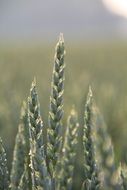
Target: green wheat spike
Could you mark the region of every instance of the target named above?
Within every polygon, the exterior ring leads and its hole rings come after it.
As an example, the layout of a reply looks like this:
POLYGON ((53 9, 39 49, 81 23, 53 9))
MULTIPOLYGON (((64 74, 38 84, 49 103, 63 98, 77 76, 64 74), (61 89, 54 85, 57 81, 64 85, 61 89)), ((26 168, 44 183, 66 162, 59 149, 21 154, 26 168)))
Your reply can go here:
POLYGON ((122 185, 123 189, 121 190, 127 190, 127 166, 122 166, 121 169, 121 177, 122 185))
POLYGON ((107 127, 99 110, 95 104, 93 107, 93 117, 95 128, 96 132, 95 130, 96 136, 95 134, 96 144, 96 150, 97 154, 96 154, 98 157, 98 161, 102 169, 102 173, 104 180, 104 186, 109 189, 114 189, 118 190, 120 189, 119 185, 115 179, 116 174, 117 172, 115 164, 114 148, 113 147, 110 135, 108 134, 107 127))
POLYGON ((21 112, 20 123, 18 128, 18 132, 16 137, 14 151, 13 156, 13 160, 11 173, 10 180, 11 180, 10 185, 11 190, 17 190, 20 180, 24 170, 24 165, 26 157, 28 154, 28 149, 27 151, 28 144, 28 140, 26 139, 29 139, 27 131, 28 129, 27 123, 26 107, 25 103, 24 102, 21 112))
POLYGON ((77 114, 74 108, 71 111, 70 115, 68 119, 66 132, 65 134, 65 138, 62 150, 62 156, 59 161, 58 166, 59 166, 57 176, 56 174, 57 182, 57 190, 71 190, 72 188, 73 180, 74 170, 76 155, 76 151, 78 140, 78 131, 79 127, 77 114))
POLYGON ((30 142, 30 161, 31 161, 30 165, 32 172, 32 180, 33 186, 32 188, 33 190, 38 189, 50 190, 51 188, 51 184, 50 177, 47 170, 46 162, 46 158, 44 150, 43 133, 43 123, 40 114, 40 108, 37 91, 36 88, 36 81, 34 80, 31 87, 30 92, 30 96, 28 100, 28 106, 29 124, 30 142))
POLYGON ((6 153, 3 147, 2 141, 0 137, 0 190, 8 190, 9 181, 9 177, 7 165, 6 153))
POLYGON ((55 53, 54 62, 54 66, 52 79, 51 92, 50 102, 49 121, 49 126, 47 132, 48 143, 47 146, 47 154, 49 166, 50 173, 53 178, 54 167, 55 168, 59 154, 59 150, 61 145, 61 140, 62 126, 62 122, 61 122, 63 115, 63 102, 64 84, 64 71, 65 67, 64 58, 65 53, 64 46, 64 41, 63 36, 64 35, 60 34, 59 40, 56 46, 55 53))
POLYGON ((100 186, 98 174, 98 169, 96 161, 95 154, 94 144, 92 136, 93 131, 92 120, 92 109, 91 111, 93 100, 91 88, 89 88, 89 94, 88 92, 87 100, 85 106, 84 120, 83 137, 84 156, 84 173, 85 177, 83 187, 82 185, 82 190, 96 190, 100 189, 100 186))
MULTIPOLYGON (((31 175, 30 160, 30 155, 29 157, 30 148, 29 133, 29 121, 28 112, 28 108, 26 102, 23 102, 23 106, 21 112, 21 117, 24 124, 24 131, 25 147, 25 160, 24 167, 27 172, 24 173, 27 173, 28 177, 27 175, 27 184, 29 189, 32 189, 32 182, 31 175)), ((25 185, 26 187, 26 184, 25 185)))
MULTIPOLYGON (((20 119, 21 120, 20 124, 22 128, 22 134, 24 141, 25 145, 24 146, 24 153, 25 151, 24 156, 25 154, 24 163, 24 167, 27 172, 27 184, 26 182, 25 187, 29 188, 30 190, 32 187, 31 171, 31 168, 29 167, 30 163, 30 158, 29 154, 30 150, 29 133, 29 125, 28 110, 26 102, 24 100, 23 105, 21 110, 21 114, 20 119)), ((20 182, 24 173, 23 171, 23 175, 22 173, 20 180, 20 182)))

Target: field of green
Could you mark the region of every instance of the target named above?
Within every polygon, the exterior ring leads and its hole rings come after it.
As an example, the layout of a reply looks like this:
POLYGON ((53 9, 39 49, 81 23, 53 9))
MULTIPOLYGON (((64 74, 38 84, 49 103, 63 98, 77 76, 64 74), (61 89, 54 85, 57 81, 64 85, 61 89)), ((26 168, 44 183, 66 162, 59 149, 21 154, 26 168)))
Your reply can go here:
MULTIPOLYGON (((109 132, 111 135, 117 157, 116 161, 122 160, 127 161, 127 145, 126 141, 127 137, 127 43, 122 42, 100 43, 86 43, 78 44, 66 42, 66 56, 65 60, 66 64, 65 77, 65 84, 64 107, 65 112, 64 117, 64 122, 66 122, 66 118, 73 104, 74 104, 79 113, 80 123, 82 123, 82 118, 81 116, 83 112, 86 95, 88 91, 88 86, 91 85, 93 92, 94 99, 101 112, 108 127, 109 132)), ((12 157, 12 153, 14 145, 14 138, 16 134, 20 116, 20 111, 23 100, 27 100, 31 83, 35 75, 37 81, 37 85, 40 103, 41 105, 41 112, 45 127, 47 124, 47 119, 49 104, 50 92, 53 64, 55 42, 47 45, 42 43, 42 46, 38 45, 33 45, 24 47, 10 46, 7 48, 1 46, 0 49, 0 135, 2 138, 7 152, 7 156, 11 161, 12 157)))

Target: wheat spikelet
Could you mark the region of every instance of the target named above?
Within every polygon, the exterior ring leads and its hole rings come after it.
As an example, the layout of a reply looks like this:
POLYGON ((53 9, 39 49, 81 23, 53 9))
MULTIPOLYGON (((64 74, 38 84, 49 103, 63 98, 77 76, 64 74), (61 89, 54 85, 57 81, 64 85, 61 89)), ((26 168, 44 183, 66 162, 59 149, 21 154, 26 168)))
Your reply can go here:
POLYGON ((54 65, 52 81, 51 90, 50 104, 49 119, 49 126, 47 132, 48 143, 47 146, 47 154, 49 165, 50 173, 53 178, 53 172, 58 158, 61 141, 61 131, 62 126, 61 122, 63 115, 63 101, 64 83, 64 67, 65 69, 64 58, 65 52, 64 47, 64 43, 63 36, 64 35, 60 34, 59 40, 56 46, 54 61, 54 65))
POLYGON ((98 168, 96 163, 95 154, 94 146, 92 136, 93 127, 92 124, 92 109, 91 111, 93 99, 92 94, 91 88, 89 88, 89 92, 87 98, 86 104, 85 106, 84 123, 83 134, 83 138, 84 156, 84 168, 85 176, 84 183, 81 189, 88 190, 100 189, 100 186, 98 176, 98 168))
POLYGON ((116 168, 115 161, 114 150, 111 139, 110 135, 108 134, 107 127, 101 114, 99 110, 95 104, 93 107, 93 117, 95 128, 96 137, 95 135, 96 143, 96 154, 98 157, 98 161, 100 166, 102 170, 102 172, 101 172, 104 179, 104 184, 105 188, 111 189, 109 188, 119 190, 120 188, 119 184, 118 184, 116 179, 115 181, 117 171, 116 168))
POLYGON ((25 103, 24 103, 22 108, 21 111, 20 123, 18 128, 18 132, 16 137, 14 151, 13 156, 13 160, 11 174, 10 180, 11 180, 10 184, 10 188, 13 190, 17 190, 20 180, 24 170, 24 166, 26 157, 27 156, 29 151, 27 147, 30 146, 27 144, 29 144, 27 139, 29 139, 28 134, 28 125, 27 121, 26 108, 27 110, 25 103))
POLYGON ((25 160, 24 167, 26 172, 22 174, 22 175, 20 181, 25 182, 25 181, 24 177, 25 177, 26 177, 27 181, 27 183, 25 185, 25 187, 27 187, 26 185, 28 185, 29 190, 30 189, 32 189, 32 184, 31 173, 30 162, 30 158, 29 154, 30 150, 29 131, 29 121, 28 112, 28 108, 26 102, 23 102, 23 106, 21 112, 21 117, 24 124, 24 130, 25 146, 25 152, 26 150, 25 160), (27 178, 26 175, 26 173, 27 174, 27 178), (22 176, 24 176, 23 178, 22 176))
POLYGON ((122 183, 121 184, 123 189, 121 190, 127 190, 127 166, 125 165, 123 165, 120 170, 122 171, 120 171, 121 173, 121 181, 122 183))
POLYGON ((65 135, 65 138, 62 151, 62 155, 59 161, 58 166, 59 164, 58 172, 56 176, 57 180, 58 178, 57 190, 71 190, 72 188, 73 178, 74 172, 74 168, 76 156, 76 151, 78 140, 78 130, 79 126, 78 121, 77 114, 74 108, 71 111, 70 115, 68 118, 67 127, 65 135))
POLYGON ((51 186, 50 188, 50 177, 47 170, 45 153, 44 151, 43 132, 43 123, 40 114, 40 109, 37 91, 36 88, 36 81, 34 80, 31 87, 30 92, 30 96, 28 100, 28 107, 29 123, 30 141, 30 158, 31 162, 30 166, 32 171, 32 183, 33 187, 32 188, 33 190, 38 189, 50 190, 51 186))

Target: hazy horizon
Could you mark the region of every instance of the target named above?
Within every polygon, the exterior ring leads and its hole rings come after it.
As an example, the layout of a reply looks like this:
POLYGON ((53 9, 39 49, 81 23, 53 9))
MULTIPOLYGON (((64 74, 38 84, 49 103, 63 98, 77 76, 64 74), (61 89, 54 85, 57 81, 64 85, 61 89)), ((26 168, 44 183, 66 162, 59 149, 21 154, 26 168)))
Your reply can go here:
POLYGON ((35 0, 28 1, 30 0, 24 1, 26 0, 18 1, 14 0, 10 1, 6 0, 6 1, 0 3, 0 23, 1 27, 0 34, 0 41, 6 41, 4 42, 15 41, 25 41, 38 40, 45 39, 45 41, 49 41, 56 38, 57 35, 61 32, 63 32, 67 39, 77 40, 86 39, 113 39, 111 38, 120 39, 127 39, 127 20, 108 11, 102 2, 102 0, 86 0, 82 1, 82 0, 77 1, 77 0, 64 1, 54 0, 53 2, 48 0, 44 2, 40 0, 34 1, 35 0))

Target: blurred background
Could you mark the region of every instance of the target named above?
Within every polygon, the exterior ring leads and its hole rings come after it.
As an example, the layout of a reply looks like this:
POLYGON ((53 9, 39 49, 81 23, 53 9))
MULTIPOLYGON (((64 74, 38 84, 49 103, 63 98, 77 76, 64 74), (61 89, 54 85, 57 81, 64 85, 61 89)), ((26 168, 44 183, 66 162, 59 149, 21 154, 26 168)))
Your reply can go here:
POLYGON ((47 125, 50 91, 51 78, 53 66, 54 48, 60 32, 64 33, 66 52, 66 72, 64 110, 65 108, 64 123, 72 105, 75 104, 78 111, 80 120, 82 120, 81 116, 89 84, 93 88, 94 99, 100 110, 108 127, 108 130, 111 135, 116 154, 116 162, 127 160, 127 145, 126 141, 127 137, 127 53, 127 0, 72 0, 68 1, 62 0, 49 0, 45 1, 39 0, 24 0, 20 1, 12 0, 1 0, 0 3, 0 136, 2 137, 7 153, 10 162, 14 145, 14 139, 16 134, 20 116, 20 110, 23 100, 27 100, 32 79, 36 76, 42 115, 45 125, 47 125))

